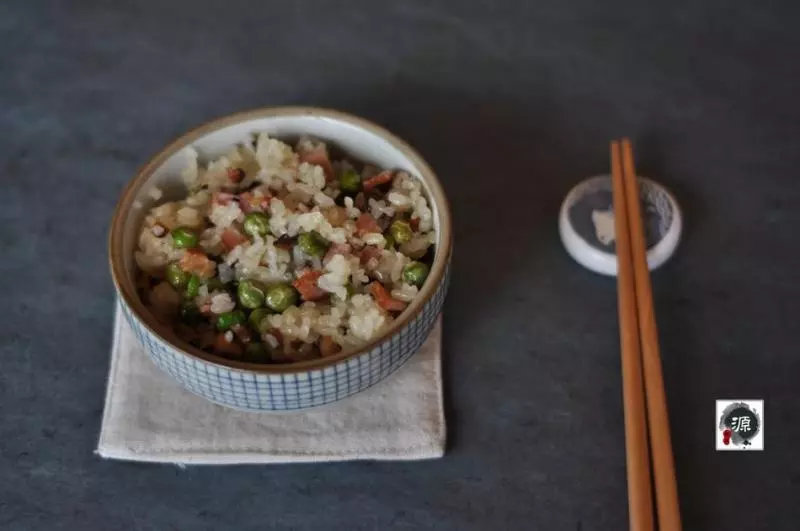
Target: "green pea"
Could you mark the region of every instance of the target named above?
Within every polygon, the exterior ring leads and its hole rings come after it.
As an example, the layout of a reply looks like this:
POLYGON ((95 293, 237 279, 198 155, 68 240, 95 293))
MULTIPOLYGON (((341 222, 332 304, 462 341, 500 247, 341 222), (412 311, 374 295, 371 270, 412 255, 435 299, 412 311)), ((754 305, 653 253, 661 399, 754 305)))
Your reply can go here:
POLYGON ((180 310, 180 316, 182 321, 188 325, 192 325, 197 324, 201 320, 202 316, 197 306, 191 300, 186 300, 181 303, 180 310))
POLYGON ((255 281, 243 280, 239 282, 237 290, 238 299, 242 306, 249 309, 255 309, 261 307, 264 303, 265 298, 264 291, 255 281))
POLYGON ((227 330, 237 324, 244 324, 247 320, 243 311, 239 310, 234 310, 234 311, 222 313, 218 316, 216 326, 221 331, 227 330))
POLYGON ((199 238, 193 231, 186 227, 181 226, 174 229, 171 233, 175 247, 184 249, 193 248, 198 244, 199 238))
POLYGON ((429 268, 426 264, 416 261, 412 261, 404 267, 402 274, 403 280, 409 284, 421 287, 424 283, 429 273, 429 268))
POLYGON ((258 362, 266 362, 270 361, 270 356, 267 347, 263 343, 257 342, 250 342, 245 346, 244 357, 245 361, 258 362))
POLYGON ((295 305, 298 299, 298 295, 295 289, 289 284, 284 283, 282 284, 276 284, 267 288, 265 296, 265 305, 276 312, 282 312, 291 306, 295 305))
POLYGON ((266 317, 272 314, 271 310, 264 308, 258 308, 251 312, 248 318, 248 322, 252 329, 260 334, 262 331, 262 326, 266 317))
POLYGON ((165 269, 165 277, 168 283, 177 290, 181 290, 187 283, 189 281, 190 275, 181 269, 177 262, 174 262, 167 265, 165 269))
POLYGON ((198 276, 193 274, 189 279, 186 285, 185 293, 185 297, 190 299, 196 297, 198 294, 201 281, 198 276))
POLYGON ((353 195, 357 194, 362 188, 362 183, 361 176, 354 170, 351 169, 344 172, 339 179, 340 189, 344 194, 353 195))
POLYGON ((408 222, 397 220, 390 225, 390 234, 397 245, 406 243, 412 239, 413 235, 413 231, 408 222))
POLYGON ((225 290, 225 285, 219 277, 214 277, 205 282, 208 289, 209 293, 216 291, 225 290))
POLYGON ((252 212, 245 217, 243 225, 243 230, 247 233, 254 237, 257 236, 265 236, 269 231, 269 216, 262 212, 252 212))
POLYGON ((324 256, 329 245, 328 241, 315 231, 310 231, 312 232, 303 233, 298 236, 297 244, 306 255, 314 257, 320 257, 324 256))

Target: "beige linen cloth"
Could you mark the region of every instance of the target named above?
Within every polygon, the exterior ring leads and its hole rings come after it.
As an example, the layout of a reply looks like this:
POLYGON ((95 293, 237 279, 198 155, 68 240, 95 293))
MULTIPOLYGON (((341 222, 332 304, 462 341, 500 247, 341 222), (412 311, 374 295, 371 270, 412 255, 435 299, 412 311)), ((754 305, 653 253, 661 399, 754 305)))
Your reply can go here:
POLYGON ((438 458, 444 454, 445 425, 442 401, 441 363, 441 319, 419 352, 388 378, 363 392, 338 402, 310 410, 285 413, 252 413, 235 410, 216 405, 183 389, 148 358, 117 308, 111 361, 103 419, 97 452, 102 458, 182 464, 225 464, 315 462, 357 460, 412 460, 438 458))

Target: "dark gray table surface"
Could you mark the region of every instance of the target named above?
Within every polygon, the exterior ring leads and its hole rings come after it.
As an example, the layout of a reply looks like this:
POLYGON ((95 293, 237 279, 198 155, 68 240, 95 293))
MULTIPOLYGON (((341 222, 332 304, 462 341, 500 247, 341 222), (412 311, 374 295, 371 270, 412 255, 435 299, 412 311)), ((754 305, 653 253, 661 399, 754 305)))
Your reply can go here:
POLYGON ((800 198, 798 136, 800 129, 800 5, 794 2, 564 0, 480 2, 405 1, 279 2, 212 1, 0 2, 0 177, 7 196, 0 213, 0 275, 6 307, 0 330, 0 530, 526 529, 585 531, 625 529, 627 510, 615 282, 586 271, 569 259, 558 239, 556 221, 560 201, 575 182, 608 168, 607 141, 616 134, 634 137, 640 170, 673 188, 685 211, 687 228, 677 256, 653 277, 683 516, 686 530, 789 530, 800 526, 800 465, 793 454, 800 436, 798 380, 800 373, 800 198), (138 166, 174 136, 206 120, 238 110, 276 104, 314 104, 350 111, 381 123, 415 145, 436 168, 452 201, 456 244, 453 279, 445 310, 445 362, 449 439, 446 458, 431 462, 189 468, 101 461, 95 454, 107 371, 114 292, 106 264, 106 229, 119 192, 138 166), (719 453, 714 450, 715 398, 765 398, 765 448, 761 453, 719 453))

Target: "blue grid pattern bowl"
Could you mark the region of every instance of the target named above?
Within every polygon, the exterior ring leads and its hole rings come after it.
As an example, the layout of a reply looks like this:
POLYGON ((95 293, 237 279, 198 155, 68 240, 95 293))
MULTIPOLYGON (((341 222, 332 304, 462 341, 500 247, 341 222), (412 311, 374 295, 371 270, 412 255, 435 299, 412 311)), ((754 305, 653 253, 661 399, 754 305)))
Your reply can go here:
POLYGON ((439 316, 448 286, 452 245, 449 210, 445 196, 433 171, 412 148, 384 129, 358 118, 334 111, 303 107, 299 108, 269 108, 238 114, 208 123, 173 142, 146 165, 127 187, 116 209, 110 234, 109 253, 112 272, 124 315, 146 352, 159 367, 191 392, 224 406, 253 411, 287 411, 319 406, 351 396, 383 380, 410 358, 423 344, 439 316), (416 299, 382 336, 359 350, 322 359, 283 365, 264 365, 234 361, 204 352, 178 339, 173 332, 152 317, 139 299, 135 289, 133 252, 141 219, 153 202, 148 193, 153 185, 177 196, 181 191, 180 170, 184 159, 182 151, 189 145, 208 157, 220 156, 236 143, 245 141, 251 133, 263 131, 281 138, 309 134, 327 140, 359 159, 381 166, 406 169, 422 179, 430 200, 438 236, 435 259, 428 279, 416 299))

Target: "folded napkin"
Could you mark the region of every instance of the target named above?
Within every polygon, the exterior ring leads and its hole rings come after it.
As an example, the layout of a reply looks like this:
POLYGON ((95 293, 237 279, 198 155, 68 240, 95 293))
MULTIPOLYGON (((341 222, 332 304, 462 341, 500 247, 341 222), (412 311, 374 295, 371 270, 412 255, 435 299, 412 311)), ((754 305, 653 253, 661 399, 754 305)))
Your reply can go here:
POLYGON ((441 320, 437 323, 426 343, 406 364, 385 380, 357 395, 319 408, 289 413, 252 413, 221 407, 185 390, 149 360, 117 307, 105 407, 97 452, 103 458, 183 464, 224 464, 314 462, 356 460, 415 460, 441 457, 444 453, 445 427, 442 400, 441 367, 441 320))

